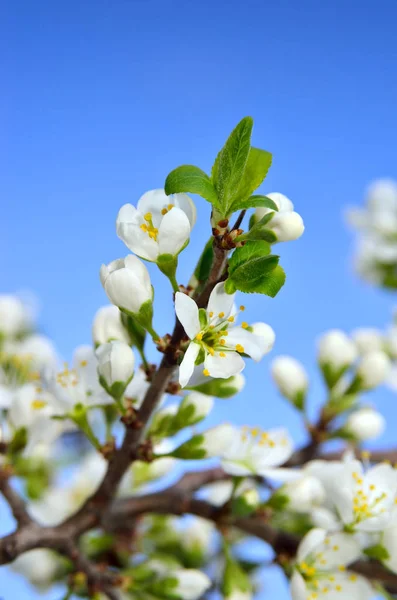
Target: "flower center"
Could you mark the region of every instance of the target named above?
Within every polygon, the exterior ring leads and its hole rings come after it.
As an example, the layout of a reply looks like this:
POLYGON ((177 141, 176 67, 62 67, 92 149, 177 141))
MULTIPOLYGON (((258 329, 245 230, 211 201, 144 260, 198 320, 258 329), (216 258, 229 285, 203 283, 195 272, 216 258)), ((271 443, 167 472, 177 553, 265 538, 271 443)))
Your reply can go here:
POLYGON ((352 476, 357 486, 353 499, 354 524, 360 523, 362 521, 385 511, 385 509, 379 506, 387 497, 386 492, 383 492, 378 495, 373 495, 376 494, 376 486, 372 483, 368 489, 368 493, 365 493, 363 486, 363 478, 355 471, 352 476))
POLYGON ((31 405, 32 409, 37 410, 39 410, 43 408, 47 405, 47 402, 43 400, 39 399, 36 399, 32 401, 31 405))
POLYGON ((154 240, 157 241, 158 232, 158 228, 154 227, 152 219, 152 213, 149 212, 144 215, 144 220, 147 222, 140 225, 141 230, 148 234, 149 237, 154 240))

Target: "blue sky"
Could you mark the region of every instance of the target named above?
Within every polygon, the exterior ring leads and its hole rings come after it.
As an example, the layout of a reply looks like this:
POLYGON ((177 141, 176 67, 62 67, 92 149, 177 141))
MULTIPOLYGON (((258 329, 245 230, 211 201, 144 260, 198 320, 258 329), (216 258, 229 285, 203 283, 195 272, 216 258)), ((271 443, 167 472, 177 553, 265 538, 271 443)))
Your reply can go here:
MULTIPOLYGON (((270 4, 262 0, 228 1, 92 0, 61 2, 19 0, 1 6, 1 50, 4 91, 0 99, 3 134, 0 149, 2 216, 0 224, 0 250, 2 258, 1 291, 31 290, 39 296, 42 307, 40 322, 67 359, 77 344, 89 342, 92 315, 106 300, 98 278, 100 264, 126 254, 126 249, 116 236, 114 222, 121 204, 136 201, 145 190, 161 187, 168 172, 179 164, 194 163, 207 171, 232 127, 246 114, 255 117, 253 144, 271 151, 275 160, 262 192, 281 191, 290 197, 305 220, 306 232, 300 241, 279 246, 288 281, 276 300, 253 295, 244 300, 251 321, 262 319, 274 326, 277 336, 275 353, 291 353, 304 361, 313 377, 313 402, 321 401, 322 389, 315 371, 314 342, 319 333, 330 327, 352 328, 363 325, 383 326, 389 320, 395 297, 362 284, 353 275, 351 265, 352 236, 343 223, 343 208, 361 202, 366 183, 377 177, 396 176, 397 43, 396 36, 397 3, 393 0, 335 0, 331 2, 281 0, 270 4)), ((287 404, 274 402, 276 395, 268 376, 269 357, 259 365, 248 365, 246 372, 249 379, 244 396, 218 406, 213 420, 227 419, 267 426, 286 424, 302 439, 299 421, 287 404)), ((190 245, 181 258, 180 281, 186 283, 199 250, 209 235, 208 205, 198 197, 199 220, 190 245)), ((155 319, 157 329, 164 332, 172 327, 171 299, 167 281, 153 270, 153 279, 160 301, 155 319)), ((387 391, 373 397, 389 418, 395 416, 395 398, 387 391)), ((23 600, 33 597, 20 581, 7 576, 6 585, 23 600)), ((392 440, 391 432, 382 441, 392 440)))

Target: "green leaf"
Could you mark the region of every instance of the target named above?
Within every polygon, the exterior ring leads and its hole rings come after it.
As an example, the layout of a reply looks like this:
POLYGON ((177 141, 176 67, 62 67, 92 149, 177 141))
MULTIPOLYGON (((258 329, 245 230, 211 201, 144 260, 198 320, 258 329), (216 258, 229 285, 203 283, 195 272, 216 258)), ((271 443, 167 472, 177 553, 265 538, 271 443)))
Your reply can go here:
POLYGON ((367 548, 363 551, 365 555, 369 557, 380 561, 381 562, 389 559, 390 555, 388 551, 383 545, 379 544, 378 544, 367 548))
POLYGON ((255 285, 258 280, 261 281, 262 277, 269 272, 275 269, 279 261, 279 257, 275 255, 268 255, 261 257, 257 257, 241 265, 235 269, 230 277, 238 289, 241 289, 241 286, 252 287, 250 286, 255 285))
POLYGON ((225 285, 225 289, 227 293, 232 293, 237 290, 247 293, 259 293, 267 295, 271 297, 275 297, 285 282, 286 277, 283 268, 278 265, 274 267, 274 259, 279 257, 268 256, 269 262, 268 269, 264 272, 260 273, 260 269, 258 265, 264 265, 264 259, 257 259, 257 265, 252 267, 249 272, 250 278, 244 276, 244 266, 242 266, 237 278, 233 275, 226 280, 225 285))
POLYGON ((265 227, 258 227, 254 226, 251 230, 239 236, 235 240, 236 242, 243 241, 259 241, 263 240, 269 243, 274 243, 277 241, 277 237, 272 230, 265 227))
POLYGON ((236 191, 239 187, 240 183, 245 171, 250 150, 250 143, 253 124, 253 119, 250 117, 244 117, 231 133, 223 148, 217 157, 212 172, 213 181, 219 198, 219 208, 224 217, 230 213, 230 208, 235 198, 236 191))
POLYGON ((270 248, 269 244, 263 241, 259 241, 259 242, 247 244, 242 247, 236 249, 233 253, 229 260, 229 274, 231 274, 241 265, 249 261, 259 257, 263 257, 270 254, 270 248))
POLYGON ((245 199, 234 201, 232 208, 233 212, 240 210, 245 210, 250 208, 263 207, 268 208, 275 211, 279 211, 277 204, 272 200, 266 196, 260 195, 253 195, 245 199))
POLYGON ((194 272, 195 277, 199 283, 207 280, 209 276, 213 260, 213 236, 208 241, 201 255, 194 272))
POLYGON ((187 390, 191 390, 200 392, 204 394, 217 397, 217 398, 226 399, 231 397, 240 391, 240 389, 235 382, 235 375, 227 379, 210 379, 206 382, 198 385, 184 388, 187 390))
POLYGON ((251 195, 263 182, 267 174, 272 162, 272 157, 271 153, 257 148, 251 147, 248 158, 245 170, 237 191, 234 197, 233 206, 233 211, 236 210, 235 205, 237 206, 251 195))
POLYGON ((174 193, 187 192, 194 193, 199 195, 215 206, 219 206, 218 196, 212 182, 206 173, 194 165, 183 165, 170 172, 165 181, 165 191, 167 195, 174 193))

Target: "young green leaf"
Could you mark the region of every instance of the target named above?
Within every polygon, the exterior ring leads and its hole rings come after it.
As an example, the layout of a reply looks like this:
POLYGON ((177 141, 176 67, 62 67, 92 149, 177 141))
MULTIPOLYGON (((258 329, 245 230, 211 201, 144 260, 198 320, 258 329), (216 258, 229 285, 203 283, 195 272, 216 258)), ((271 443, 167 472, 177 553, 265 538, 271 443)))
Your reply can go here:
POLYGON ((247 293, 259 293, 267 295, 271 297, 275 297, 285 282, 285 273, 280 265, 275 265, 275 258, 271 255, 267 258, 270 259, 266 270, 261 269, 264 265, 264 259, 256 259, 257 263, 250 266, 249 277, 245 276, 244 265, 240 268, 238 274, 229 276, 225 283, 225 291, 230 294, 238 290, 247 293))
POLYGON ((261 257, 267 256, 270 252, 270 245, 263 241, 259 241, 259 242, 247 244, 245 246, 237 248, 233 253, 229 260, 229 275, 232 274, 235 269, 241 265, 247 262, 256 258, 261 257))
POLYGON ((263 240, 271 244, 277 242, 277 237, 272 230, 265 227, 253 227, 252 229, 245 233, 239 236, 234 240, 238 242, 246 240, 249 241, 258 241, 263 240))
POLYGON ((258 281, 260 282, 265 275, 276 268, 279 261, 279 257, 274 255, 266 255, 268 256, 258 257, 253 259, 237 267, 229 277, 233 282, 237 289, 247 288, 248 289, 256 285, 258 281))
POLYGON ((231 211, 233 212, 238 209, 239 204, 249 197, 261 184, 264 180, 272 163, 272 157, 271 153, 257 148, 251 147, 246 165, 243 176, 239 184, 237 191, 234 196, 231 211))
POLYGON ((219 204, 217 194, 215 189, 210 179, 206 173, 197 167, 192 165, 183 165, 170 172, 165 181, 165 191, 167 195, 174 193, 186 192, 195 193, 199 195, 218 208, 219 204))
POLYGON ((225 217, 230 213, 230 208, 235 198, 236 191, 239 187, 245 171, 250 150, 250 143, 253 124, 253 119, 245 116, 235 128, 230 135, 221 151, 218 155, 212 170, 212 176, 219 200, 219 209, 225 217))
POLYGON ((245 210, 250 208, 263 207, 268 208, 274 211, 279 211, 277 204, 272 200, 266 196, 260 195, 253 195, 243 200, 238 200, 233 203, 233 211, 241 210, 245 210))

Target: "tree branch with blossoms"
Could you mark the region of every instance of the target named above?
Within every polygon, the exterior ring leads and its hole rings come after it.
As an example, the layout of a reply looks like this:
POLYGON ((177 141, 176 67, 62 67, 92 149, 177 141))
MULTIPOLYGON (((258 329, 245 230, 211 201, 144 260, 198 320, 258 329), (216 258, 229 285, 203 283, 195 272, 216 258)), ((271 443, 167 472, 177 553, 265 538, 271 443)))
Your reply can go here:
POLYGON ((272 163, 272 154, 251 145, 253 120, 247 116, 236 126, 216 158, 210 176, 194 165, 182 165, 168 174, 163 188, 143 194, 136 206, 125 204, 117 214, 116 233, 132 253, 101 267, 100 280, 112 305, 100 308, 93 321, 93 346, 78 347, 72 368, 65 364, 62 370, 50 340, 37 333, 24 303, 14 296, 0 296, 0 391, 1 423, 0 492, 10 508, 18 528, 0 539, 0 564, 10 564, 40 589, 62 582, 68 598, 194 600, 216 591, 227 600, 249 600, 258 592, 255 574, 263 563, 246 559, 239 542, 253 535, 273 549, 274 561, 289 579, 292 600, 311 600, 336 597, 373 598, 378 592, 397 594, 397 472, 382 460, 394 457, 394 451, 367 453, 362 444, 380 434, 385 424, 382 415, 362 401, 366 393, 386 381, 395 357, 386 340, 362 331, 349 335, 335 329, 323 335, 318 345, 318 365, 324 381, 325 400, 314 423, 308 419, 309 382, 305 367, 292 356, 275 357, 270 370, 279 393, 301 415, 308 442, 297 450, 288 431, 282 427, 266 431, 256 425, 239 428, 227 423, 201 428, 218 398, 229 398, 242 390, 246 360, 260 361, 273 347, 276 335, 269 324, 246 322, 241 293, 277 296, 286 279, 273 248, 302 236, 304 223, 289 199, 281 193, 256 194, 272 163), (179 283, 178 262, 189 242, 196 219, 196 207, 188 193, 198 195, 211 204, 210 235, 188 284, 179 283), (168 278, 176 319, 172 334, 158 334, 155 297, 145 260, 168 278), (149 363, 145 350, 150 338, 162 357, 158 366, 149 363), (330 454, 324 445, 336 439, 343 448, 330 454), (199 470, 185 472, 185 461, 201 465, 199 470), (247 229, 242 228, 245 214, 253 208, 247 229))

